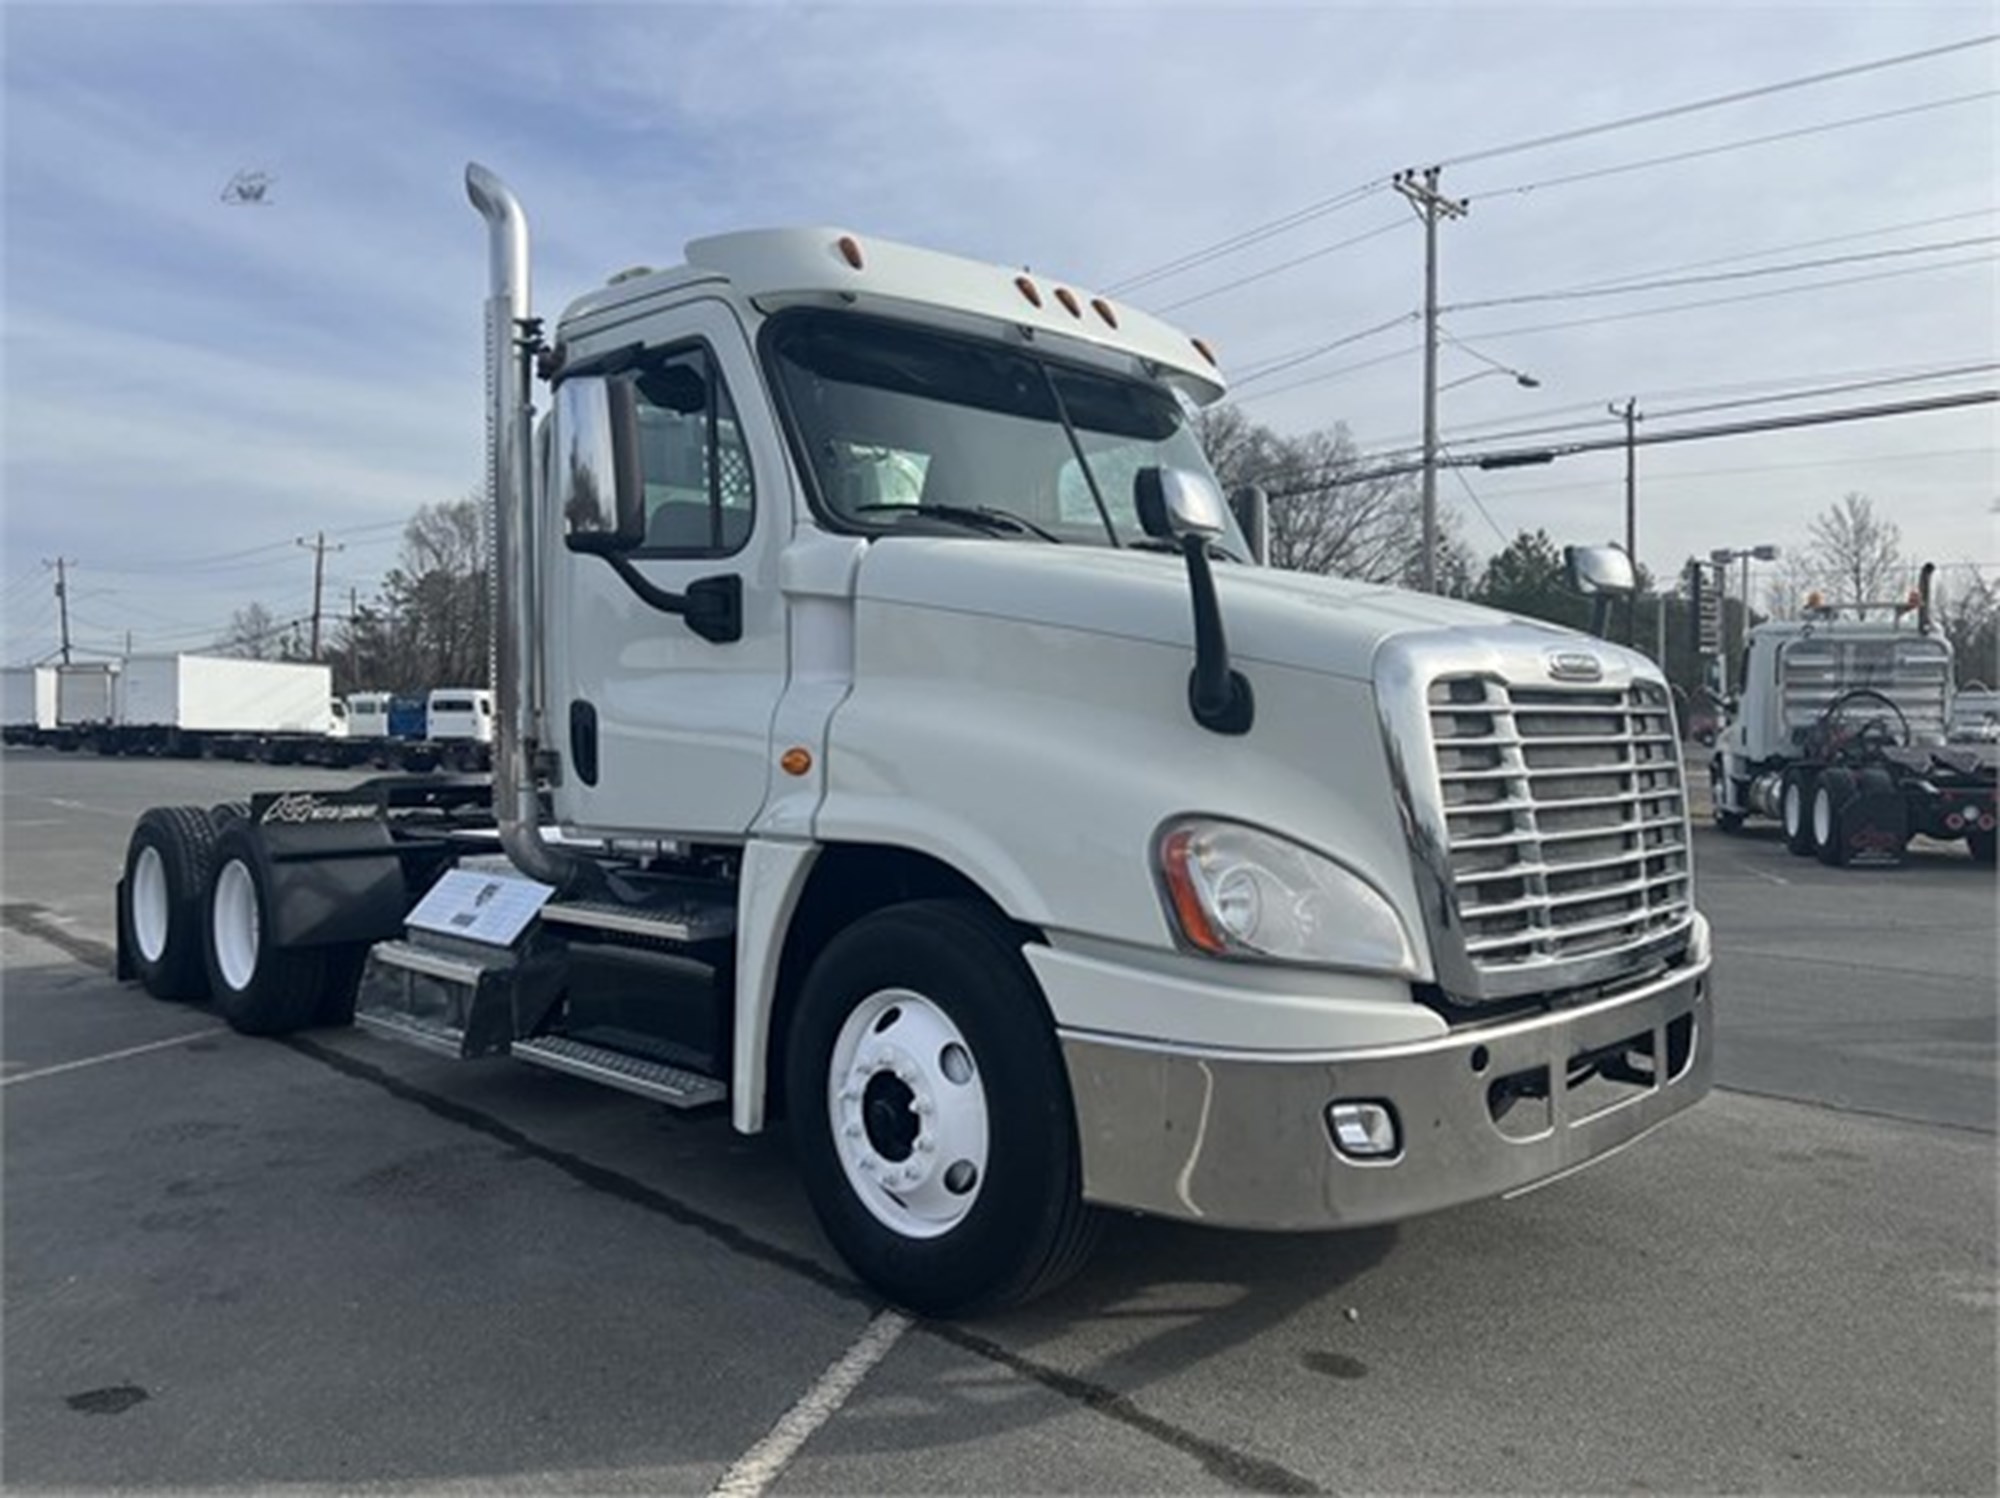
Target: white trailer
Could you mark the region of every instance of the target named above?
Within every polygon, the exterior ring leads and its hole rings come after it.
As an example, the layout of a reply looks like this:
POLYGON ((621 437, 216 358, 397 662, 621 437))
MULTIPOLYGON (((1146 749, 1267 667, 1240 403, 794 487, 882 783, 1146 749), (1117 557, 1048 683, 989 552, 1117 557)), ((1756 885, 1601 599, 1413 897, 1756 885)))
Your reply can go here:
POLYGON ((57 672, 54 666, 8 667, 0 676, 0 726, 6 730, 9 742, 19 741, 19 736, 31 736, 35 731, 52 729, 56 726, 57 704, 57 672))
POLYGON ((115 717, 114 700, 117 664, 112 662, 66 663, 57 668, 56 709, 56 726, 60 728, 81 729, 111 723, 115 717))
POLYGON ((112 721, 92 734, 90 743, 102 753, 255 758, 281 762, 320 757, 334 730, 330 667, 318 663, 265 661, 192 654, 128 656, 115 682, 112 721))

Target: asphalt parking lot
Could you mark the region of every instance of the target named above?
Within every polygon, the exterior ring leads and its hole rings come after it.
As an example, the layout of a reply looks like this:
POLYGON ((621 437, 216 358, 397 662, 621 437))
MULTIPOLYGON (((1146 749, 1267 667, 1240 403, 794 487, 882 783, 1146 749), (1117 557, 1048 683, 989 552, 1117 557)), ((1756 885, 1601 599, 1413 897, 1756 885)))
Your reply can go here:
POLYGON ((1926 849, 1894 875, 1861 876, 1790 858, 1774 838, 1697 833, 1699 893, 1719 935, 1718 1092, 1691 1114, 1599 1167, 1531 1195, 1345 1236, 1250 1236, 1121 1219, 1077 1282, 1021 1312, 965 1325, 908 1324, 854 1283, 820 1238, 779 1135, 742 1139, 715 1113, 686 1115, 507 1061, 452 1064, 349 1030, 260 1043, 109 978, 110 886, 138 810, 329 773, 7 752, 4 763, 4 1422, 0 1477, 20 1490, 315 1485, 362 1491, 1178 1492, 1743 1490, 1992 1493, 1995 1489, 1995 879, 1952 849, 1926 849))

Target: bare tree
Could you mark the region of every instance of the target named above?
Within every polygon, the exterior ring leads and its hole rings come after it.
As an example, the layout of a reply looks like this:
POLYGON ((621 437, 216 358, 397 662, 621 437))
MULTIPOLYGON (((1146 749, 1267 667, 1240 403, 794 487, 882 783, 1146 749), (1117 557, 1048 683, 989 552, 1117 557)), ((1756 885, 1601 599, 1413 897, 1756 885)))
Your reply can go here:
POLYGON ((2000 685, 2000 591, 1971 563, 1940 570, 1934 589, 1934 614, 1939 628, 1953 647, 1958 682, 1962 685, 1978 682, 1988 686, 2000 685))
POLYGON ((370 625, 385 630, 392 646, 389 680, 375 683, 390 690, 419 690, 437 686, 485 684, 488 676, 489 602, 484 512, 477 496, 424 506, 406 527, 400 564, 385 576, 381 589, 384 618, 370 625))
POLYGON ((1787 547, 1764 580, 1764 613, 1769 619, 1792 620, 1802 617, 1806 601, 1812 592, 1823 587, 1822 569, 1810 553, 1787 547))
MULTIPOLYGON (((1414 586, 1420 572, 1421 519, 1419 491, 1409 477, 1371 477, 1344 423, 1297 437, 1283 437, 1244 416, 1236 407, 1200 412, 1195 425, 1224 488, 1255 482, 1270 492, 1270 556, 1274 567, 1414 586)), ((1471 590, 1474 568, 1469 549, 1453 532, 1456 516, 1441 514, 1440 574, 1447 591, 1463 596, 1471 590)))
POLYGON ((1863 604, 1890 599, 1902 581, 1905 569, 1900 550, 1900 530, 1893 522, 1876 516, 1868 496, 1851 491, 1839 502, 1810 521, 1808 553, 1834 603, 1863 604))
POLYGON ((213 647, 218 654, 258 660, 279 659, 282 653, 282 636, 284 627, 275 621, 269 609, 260 602, 253 602, 234 611, 227 627, 213 647))

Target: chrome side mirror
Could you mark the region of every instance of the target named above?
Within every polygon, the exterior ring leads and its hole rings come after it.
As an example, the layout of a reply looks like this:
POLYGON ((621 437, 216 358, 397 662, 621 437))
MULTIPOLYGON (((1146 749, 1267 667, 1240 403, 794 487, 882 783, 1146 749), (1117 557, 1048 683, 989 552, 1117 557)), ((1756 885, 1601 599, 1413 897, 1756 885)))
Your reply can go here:
POLYGON ((1567 582, 1571 590, 1585 596, 1604 595, 1628 595, 1636 589, 1636 578, 1631 558, 1618 546, 1570 546, 1565 548, 1564 555, 1567 582))
POLYGON ((1150 467, 1140 470, 1135 477, 1135 502, 1140 525, 1150 537, 1177 541, 1193 537, 1208 541, 1226 533, 1228 512, 1217 485, 1204 475, 1182 469, 1150 467))

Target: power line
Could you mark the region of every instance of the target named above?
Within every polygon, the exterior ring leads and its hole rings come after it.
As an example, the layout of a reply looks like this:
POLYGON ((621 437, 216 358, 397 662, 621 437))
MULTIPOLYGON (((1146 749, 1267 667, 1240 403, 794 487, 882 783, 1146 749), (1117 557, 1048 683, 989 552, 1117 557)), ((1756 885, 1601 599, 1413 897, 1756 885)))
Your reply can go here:
MULTIPOLYGON (((1680 472, 1648 473, 1648 488, 1669 484, 1760 473, 1832 467, 1878 466, 1882 464, 1927 461, 1974 456, 1991 457, 1993 450, 1990 446, 1930 449, 1871 455, 1845 455, 1833 458, 1777 463, 1742 465, 1680 472)), ((1507 487, 1508 498, 1581 491, 1602 492, 1605 486, 1602 478, 1564 483, 1507 487)))
POLYGON ((1480 330, 1478 336, 1489 339, 1518 336, 1741 303, 1842 287, 1893 278, 1989 263, 1995 256, 1986 255, 1813 282, 1798 286, 1773 288, 1725 297, 1713 298, 1522 327, 1480 330))
POLYGON ((1163 314, 1173 312, 1200 302, 1266 279, 1334 253, 1369 241, 1407 226, 1410 221, 1399 218, 1369 230, 1201 292, 1161 306, 1156 310, 1163 314))
POLYGON ((1374 325, 1292 354, 1279 356, 1252 365, 1250 369, 1232 380, 1232 387, 1238 389, 1245 385, 1297 366, 1325 354, 1417 320, 1422 315, 1413 309, 1374 325))
POLYGON ((1808 126, 1691 149, 1489 190, 1472 194, 1481 199, 1510 196, 1729 153, 1985 100, 1995 97, 1997 90, 1986 90, 1863 115, 1845 117, 1808 126))
POLYGON ((1459 312, 1498 307, 1613 296, 1762 277, 1969 248, 2000 242, 2000 235, 1987 235, 1793 262, 1772 266, 1624 283, 1606 283, 1447 304, 1442 311, 1459 312))
POLYGON ((1122 295, 1276 236, 1302 224, 1331 214, 1361 201, 1386 188, 1390 179, 1384 176, 1311 203, 1302 208, 1190 252, 1178 258, 1108 285, 1105 290, 1110 294, 1122 295))
MULTIPOLYGON (((1753 420, 1668 431, 1650 430, 1631 439, 1629 446, 1649 446, 1915 414, 1991 403, 2000 398, 2000 390, 1989 389, 1928 397, 1908 401, 1760 418, 1753 420)), ((1625 448, 1629 439, 1622 437, 1589 440, 1536 449, 1511 449, 1459 455, 1451 459, 1452 464, 1490 469, 1540 465, 1560 457, 1625 448)), ((1354 469, 1351 465, 1319 470, 1323 477, 1316 483, 1270 492, 1270 498, 1283 498, 1333 487, 1419 473, 1424 465, 1407 462, 1354 469)))
POLYGON ((2000 41, 2000 33, 1995 33, 1758 86, 1595 124, 1532 137, 1440 160, 1439 165, 1452 166, 1469 164, 1683 116, 1777 94, 1927 60, 2000 41))
MULTIPOLYGON (((1654 411, 1654 419, 1667 418, 1786 402, 1865 390, 1964 377, 2000 369, 2000 362, 1990 361, 1958 367, 1877 379, 1860 380, 1654 411)), ((1475 437, 1480 442, 1509 441, 1587 429, 1609 424, 1612 418, 1600 415, 1580 420, 1498 430, 1461 429, 1453 435, 1456 442, 1475 437)), ((1398 457, 1419 450, 1405 438, 1392 445, 1375 449, 1366 455, 1377 460, 1398 457)), ((1571 410, 1586 408, 1580 405, 1550 411, 1571 410)))
MULTIPOLYGON (((1700 112, 1767 96, 1924 61, 1993 43, 2000 34, 1985 34, 1954 43, 1886 57, 1632 115, 1441 158, 1434 163, 1442 168, 1484 161, 1700 112)), ((1107 293, 1122 295, 1251 246, 1369 198, 1390 185, 1390 177, 1382 176, 1346 189, 1107 285, 1107 293)))
POLYGON ((1271 398, 1309 386, 1324 383, 1368 369, 1407 358, 1422 351, 1422 344, 1415 344, 1388 354, 1341 366, 1269 389, 1255 392, 1247 396, 1231 396, 1220 404, 1242 405, 1271 398))
POLYGON ((1876 237, 1887 234, 1989 217, 2000 211, 2000 205, 1989 205, 1976 210, 1881 226, 1869 229, 1770 246, 1755 251, 1741 251, 1663 267, 1629 276, 1608 278, 1602 281, 1581 283, 1586 286, 1616 285, 1637 277, 1667 275, 1786 253, 1876 237))

